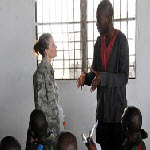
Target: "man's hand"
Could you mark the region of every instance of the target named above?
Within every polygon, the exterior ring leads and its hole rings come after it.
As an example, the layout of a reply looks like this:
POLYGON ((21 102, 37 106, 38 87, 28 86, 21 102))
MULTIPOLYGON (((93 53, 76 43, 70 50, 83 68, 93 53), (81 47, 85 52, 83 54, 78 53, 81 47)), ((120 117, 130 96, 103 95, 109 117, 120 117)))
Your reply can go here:
POLYGON ((91 92, 95 90, 100 84, 101 78, 101 76, 100 72, 93 71, 95 74, 96 75, 91 84, 91 90, 90 88, 91 92))
POLYGON ((81 88, 84 84, 85 80, 85 74, 87 73, 83 72, 77 80, 77 85, 78 89, 81 85, 81 88))
POLYGON ((88 143, 86 143, 86 145, 88 149, 89 150, 96 150, 96 145, 91 138, 89 138, 87 139, 88 143))

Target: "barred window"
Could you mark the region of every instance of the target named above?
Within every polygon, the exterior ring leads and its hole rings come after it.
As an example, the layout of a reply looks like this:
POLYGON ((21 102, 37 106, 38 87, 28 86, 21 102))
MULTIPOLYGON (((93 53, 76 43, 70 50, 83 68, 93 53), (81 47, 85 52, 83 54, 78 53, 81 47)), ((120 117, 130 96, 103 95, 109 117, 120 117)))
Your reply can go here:
MULTIPOLYGON (((39 37, 42 33, 47 32, 51 33, 57 46, 57 57, 53 59, 52 65, 55 71, 55 78, 58 79, 74 79, 78 77, 81 72, 81 67, 82 61, 80 43, 81 43, 80 38, 80 0, 37 0, 37 14, 37 21, 36 25, 37 29, 37 38, 40 38, 39 37)), ((37 62, 41 61, 42 57, 40 55, 37 62)))
MULTIPOLYGON (((38 39, 41 34, 47 32, 51 33, 57 46, 57 57, 54 59, 52 64, 55 71, 55 79, 74 79, 78 78, 81 72, 84 68, 88 68, 88 71, 91 66, 92 60, 93 55, 94 45, 99 34, 97 30, 96 23, 96 11, 97 7, 101 0, 37 0, 35 3, 35 10, 36 21, 35 25, 36 29, 36 38, 38 39)), ((110 0, 114 8, 114 14, 113 19, 114 27, 122 31, 126 36, 128 40, 129 45, 130 63, 129 74, 129 78, 135 78, 135 24, 136 0, 128 1, 130 0, 110 0)), ((40 55, 38 58, 38 63, 41 61, 42 57, 40 55)))

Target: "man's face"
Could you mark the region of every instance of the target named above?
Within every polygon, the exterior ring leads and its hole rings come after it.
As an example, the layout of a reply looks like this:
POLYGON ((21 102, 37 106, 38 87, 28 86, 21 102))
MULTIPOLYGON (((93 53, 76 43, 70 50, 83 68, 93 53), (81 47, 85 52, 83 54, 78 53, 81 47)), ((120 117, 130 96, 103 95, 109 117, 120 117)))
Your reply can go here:
POLYGON ((101 36, 106 34, 108 31, 108 20, 109 22, 108 16, 107 18, 103 12, 98 12, 97 10, 97 23, 96 23, 98 31, 99 32, 101 36))

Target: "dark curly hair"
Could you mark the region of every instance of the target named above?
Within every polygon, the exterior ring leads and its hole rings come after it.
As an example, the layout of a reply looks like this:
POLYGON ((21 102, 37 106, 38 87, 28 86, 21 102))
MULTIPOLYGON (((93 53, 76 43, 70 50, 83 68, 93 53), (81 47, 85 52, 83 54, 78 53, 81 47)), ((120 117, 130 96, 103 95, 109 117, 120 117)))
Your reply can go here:
POLYGON ((51 35, 50 33, 43 33, 39 38, 38 42, 34 45, 34 50, 37 54, 40 53, 44 58, 45 54, 45 49, 48 49, 49 47, 50 42, 49 44, 49 42, 51 35))
POLYGON ((64 150, 68 149, 68 148, 70 145, 73 146, 73 150, 77 150, 77 141, 76 137, 72 132, 68 131, 63 131, 59 134, 58 139, 57 150, 64 150))
POLYGON ((97 11, 97 13, 104 12, 105 11, 107 15, 112 17, 114 13, 112 5, 110 1, 108 0, 102 0, 98 6, 97 11))
POLYGON ((34 109, 31 114, 30 117, 30 123, 31 131, 34 133, 34 137, 32 138, 36 138, 40 141, 44 141, 42 140, 46 139, 47 135, 47 125, 48 127, 45 115, 42 111, 43 110, 35 109, 34 109))
POLYGON ((21 150, 21 146, 17 139, 16 139, 12 136, 8 136, 4 137, 1 141, 0 146, 0 150, 21 150))
POLYGON ((142 121, 142 116, 141 111, 137 108, 133 106, 128 106, 125 110, 125 111, 122 117, 122 124, 124 127, 128 127, 128 129, 131 135, 132 134, 137 133, 141 131, 142 121))

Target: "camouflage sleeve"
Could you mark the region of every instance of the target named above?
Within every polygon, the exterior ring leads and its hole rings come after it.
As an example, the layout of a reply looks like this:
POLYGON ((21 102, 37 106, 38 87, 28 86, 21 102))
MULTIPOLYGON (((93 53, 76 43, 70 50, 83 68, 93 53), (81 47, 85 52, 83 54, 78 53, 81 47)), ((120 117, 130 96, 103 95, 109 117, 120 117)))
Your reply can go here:
POLYGON ((45 82, 44 75, 41 73, 37 73, 34 77, 34 96, 35 108, 37 109, 41 109, 45 114, 46 108, 44 105, 47 103, 47 97, 46 93, 45 82))
POLYGON ((58 90, 55 82, 54 77, 52 74, 48 74, 46 77, 46 83, 47 99, 48 99, 47 104, 48 109, 50 117, 47 117, 48 125, 49 123, 49 128, 54 130, 57 135, 59 132, 59 115, 58 100, 58 90))
POLYGON ((57 100, 58 98, 57 87, 55 85, 55 81, 53 77, 49 74, 36 73, 36 75, 34 77, 34 96, 35 108, 37 109, 41 109, 44 113, 46 117, 48 123, 49 129, 53 130, 58 136, 59 132, 59 112, 57 100))

